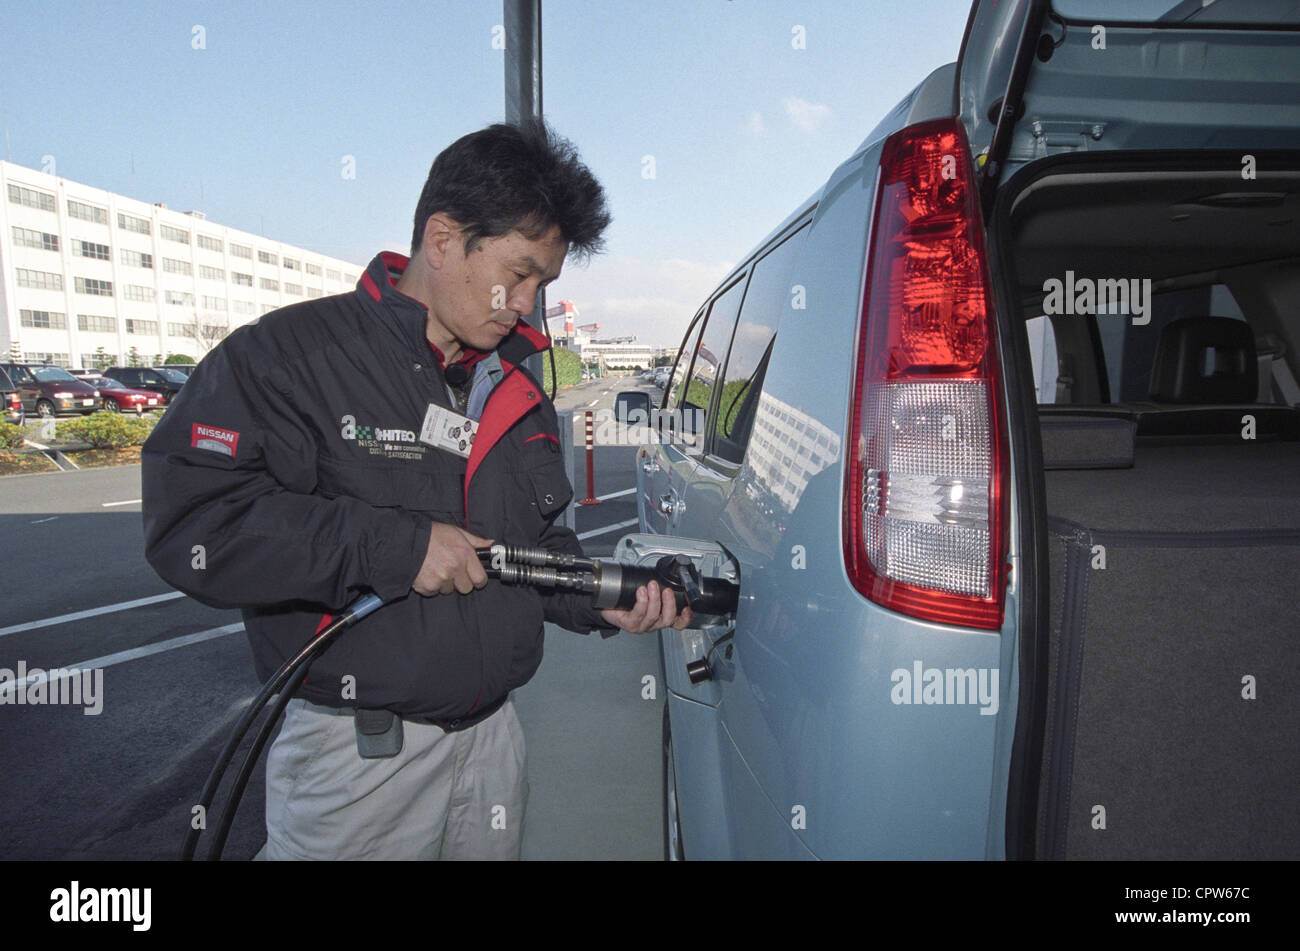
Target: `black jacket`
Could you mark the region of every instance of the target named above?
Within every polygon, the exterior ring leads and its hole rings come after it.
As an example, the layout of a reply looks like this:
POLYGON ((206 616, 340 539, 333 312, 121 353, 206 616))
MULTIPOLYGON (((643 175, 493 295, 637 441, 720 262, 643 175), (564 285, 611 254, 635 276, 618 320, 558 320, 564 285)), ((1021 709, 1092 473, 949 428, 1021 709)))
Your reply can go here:
POLYGON ((575 631, 608 628, 585 595, 551 593, 493 582, 469 595, 420 596, 410 589, 426 554, 432 520, 453 524, 495 541, 581 552, 575 534, 554 521, 573 495, 560 451, 554 406, 519 362, 548 343, 523 322, 496 349, 506 373, 487 401, 469 460, 417 441, 429 402, 451 407, 441 370, 425 337, 427 310, 391 283, 408 259, 386 252, 374 258, 353 293, 289 305, 233 332, 200 364, 143 447, 143 510, 147 560, 165 581, 207 605, 242 608, 259 675, 264 679, 334 614, 368 591, 390 602, 346 632, 316 661, 298 695, 322 705, 386 708, 404 715, 453 720, 484 709, 530 679, 542 660, 543 618, 575 631))

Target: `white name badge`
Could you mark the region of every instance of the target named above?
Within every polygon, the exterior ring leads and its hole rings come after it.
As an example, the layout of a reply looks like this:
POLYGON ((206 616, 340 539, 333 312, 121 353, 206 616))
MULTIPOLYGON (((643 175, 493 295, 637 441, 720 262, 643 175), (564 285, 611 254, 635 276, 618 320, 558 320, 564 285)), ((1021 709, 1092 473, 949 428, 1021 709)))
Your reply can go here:
POLYGON ((419 436, 420 441, 432 446, 449 451, 467 459, 470 454, 478 426, 477 422, 452 410, 430 403, 419 436))

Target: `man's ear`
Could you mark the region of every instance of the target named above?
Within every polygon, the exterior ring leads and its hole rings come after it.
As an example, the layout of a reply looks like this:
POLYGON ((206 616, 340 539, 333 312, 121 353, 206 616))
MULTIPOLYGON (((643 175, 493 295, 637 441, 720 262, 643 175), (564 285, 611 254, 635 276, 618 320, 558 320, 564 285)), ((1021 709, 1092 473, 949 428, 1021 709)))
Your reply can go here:
POLYGON ((442 212, 431 215, 427 220, 424 229, 420 252, 430 266, 435 269, 441 268, 449 252, 453 251, 451 242, 459 240, 462 229, 461 224, 442 212))

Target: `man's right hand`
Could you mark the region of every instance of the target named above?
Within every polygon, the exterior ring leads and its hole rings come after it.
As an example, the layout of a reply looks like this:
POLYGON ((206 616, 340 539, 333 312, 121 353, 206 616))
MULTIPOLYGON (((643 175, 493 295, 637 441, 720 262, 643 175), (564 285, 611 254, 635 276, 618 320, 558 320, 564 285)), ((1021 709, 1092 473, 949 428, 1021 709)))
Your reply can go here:
POLYGON ((493 540, 482 538, 456 526, 434 521, 425 558, 411 588, 423 596, 454 593, 468 594, 472 589, 485 587, 487 576, 476 552, 476 548, 489 546, 493 540))

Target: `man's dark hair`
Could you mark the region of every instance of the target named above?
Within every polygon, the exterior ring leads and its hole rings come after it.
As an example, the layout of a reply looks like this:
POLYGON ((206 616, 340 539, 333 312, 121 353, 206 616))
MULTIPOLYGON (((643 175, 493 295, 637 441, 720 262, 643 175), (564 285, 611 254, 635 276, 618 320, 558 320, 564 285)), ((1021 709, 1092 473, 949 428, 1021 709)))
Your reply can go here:
POLYGON ((458 139, 435 158, 414 215, 412 256, 419 250, 428 218, 441 211, 465 226, 465 252, 470 253, 484 238, 501 236, 517 229, 532 240, 541 237, 555 224, 570 247, 570 253, 581 260, 603 249, 602 233, 610 222, 603 188, 579 158, 573 144, 555 135, 541 120, 527 120, 519 126, 496 124, 458 139))

